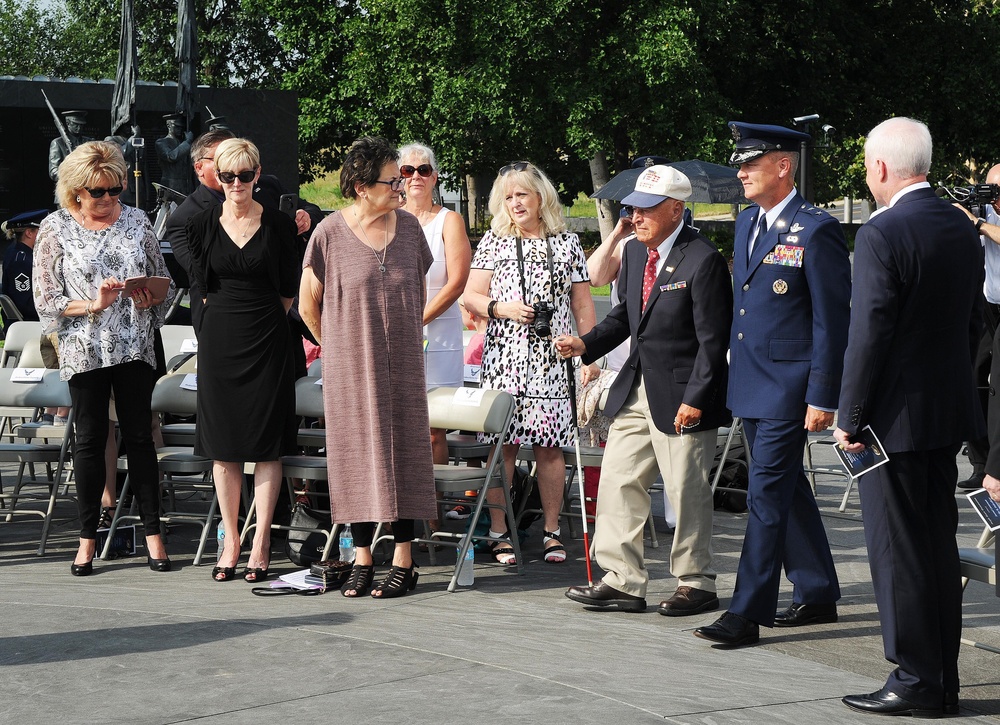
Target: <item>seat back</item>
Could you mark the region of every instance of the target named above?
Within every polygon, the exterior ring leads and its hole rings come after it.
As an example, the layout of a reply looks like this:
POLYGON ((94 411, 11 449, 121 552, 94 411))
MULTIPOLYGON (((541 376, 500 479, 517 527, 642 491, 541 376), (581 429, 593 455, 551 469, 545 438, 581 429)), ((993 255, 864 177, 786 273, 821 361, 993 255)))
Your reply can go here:
POLYGON ((512 395, 504 391, 476 388, 438 387, 428 393, 430 427, 451 430, 462 430, 495 434, 507 431, 516 404, 512 395))
POLYGON ((180 354, 182 346, 186 340, 197 340, 192 326, 188 325, 173 325, 169 324, 161 327, 160 332, 164 350, 165 360, 169 361, 173 358, 180 354))
POLYGON ((300 417, 319 418, 325 417, 322 385, 317 384, 317 377, 306 376, 297 380, 295 384, 295 414, 300 417))
POLYGON ((14 302, 9 296, 0 294, 0 310, 2 310, 4 316, 9 322, 19 321, 23 321, 23 315, 14 302))
POLYGON ((44 361, 42 357, 40 343, 40 337, 36 337, 26 343, 18 359, 17 367, 28 368, 40 368, 45 367, 44 361))
POLYGON ((54 407, 70 407, 72 403, 68 383, 59 379, 59 372, 54 370, 46 370, 40 382, 35 383, 17 382, 10 381, 15 368, 0 368, 0 406, 37 408, 54 407))
POLYGON ((0 367, 12 367, 17 365, 19 357, 27 344, 32 340, 37 342, 42 332, 42 323, 37 321, 18 321, 10 325, 7 329, 2 355, 0 359, 0 367))
POLYGON ((180 387, 186 376, 184 373, 173 373, 161 377, 156 383, 152 394, 151 407, 154 412, 160 412, 183 416, 197 414, 197 391, 184 389, 180 387))

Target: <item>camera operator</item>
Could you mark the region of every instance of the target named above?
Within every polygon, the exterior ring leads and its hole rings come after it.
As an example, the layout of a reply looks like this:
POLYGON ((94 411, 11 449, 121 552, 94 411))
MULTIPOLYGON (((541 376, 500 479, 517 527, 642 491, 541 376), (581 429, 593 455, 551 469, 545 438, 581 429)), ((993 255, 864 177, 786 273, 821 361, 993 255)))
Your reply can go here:
MULTIPOLYGON (((1000 318, 1000 199, 982 205, 980 217, 975 216, 968 207, 956 204, 970 219, 981 236, 985 254, 985 279, 983 292, 986 300, 983 310, 984 332, 976 358, 974 367, 984 413, 990 425, 1000 424, 1000 420, 992 421, 989 411, 991 362, 993 358, 994 339, 1000 318)), ((984 472, 991 446, 989 436, 967 442, 968 460, 974 468, 971 477, 958 483, 959 489, 974 490, 983 486, 984 472)), ((1000 184, 1000 163, 990 168, 985 179, 985 184, 1000 184)), ((1000 408, 993 415, 1000 415, 1000 408)))

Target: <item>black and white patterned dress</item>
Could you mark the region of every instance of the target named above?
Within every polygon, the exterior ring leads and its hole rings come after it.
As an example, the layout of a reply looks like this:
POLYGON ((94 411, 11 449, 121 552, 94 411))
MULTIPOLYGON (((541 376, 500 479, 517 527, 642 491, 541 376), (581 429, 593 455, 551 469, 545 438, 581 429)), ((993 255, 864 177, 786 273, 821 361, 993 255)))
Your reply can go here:
MULTIPOLYGON (((551 338, 540 338, 530 326, 506 319, 495 319, 488 322, 482 362, 482 387, 508 391, 516 397, 517 405, 511 427, 502 442, 510 444, 529 444, 550 447, 572 444, 572 419, 565 365, 556 353, 551 338)), ((551 322, 552 336, 571 333, 571 292, 573 283, 589 281, 585 257, 577 234, 565 232, 543 239, 522 239, 524 280, 528 305, 544 301, 555 307, 551 322), (546 254, 546 243, 551 247, 554 275, 550 275, 546 254)), ((477 248, 471 267, 492 271, 489 296, 499 302, 522 301, 522 277, 517 254, 517 236, 497 237, 491 231, 484 236, 477 248)), ((484 441, 493 442, 496 436, 485 436, 484 441)))

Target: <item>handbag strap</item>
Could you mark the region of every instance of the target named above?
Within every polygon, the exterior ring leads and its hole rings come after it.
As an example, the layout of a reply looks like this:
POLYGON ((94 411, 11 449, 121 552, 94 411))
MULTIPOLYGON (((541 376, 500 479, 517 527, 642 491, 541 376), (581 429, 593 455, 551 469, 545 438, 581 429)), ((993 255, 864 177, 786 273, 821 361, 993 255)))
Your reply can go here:
POLYGON ((299 595, 302 596, 315 596, 325 593, 326 589, 322 588, 313 588, 299 589, 292 587, 270 588, 272 587, 253 587, 250 592, 255 595, 264 597, 271 596, 299 595))

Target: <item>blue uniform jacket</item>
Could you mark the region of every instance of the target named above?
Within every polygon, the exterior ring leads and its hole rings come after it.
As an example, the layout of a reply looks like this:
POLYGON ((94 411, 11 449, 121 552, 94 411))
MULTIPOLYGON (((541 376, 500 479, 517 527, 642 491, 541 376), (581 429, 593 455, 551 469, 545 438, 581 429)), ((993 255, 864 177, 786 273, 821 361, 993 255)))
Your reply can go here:
POLYGON ((741 213, 736 221, 733 276, 734 280, 734 315, 730 343, 730 376, 727 403, 736 417, 794 420, 805 418, 806 405, 832 410, 837 409, 850 316, 851 273, 848 249, 838 221, 812 205, 796 193, 763 238, 756 241, 749 264, 747 258, 747 238, 757 223, 760 207, 754 205, 741 213))

